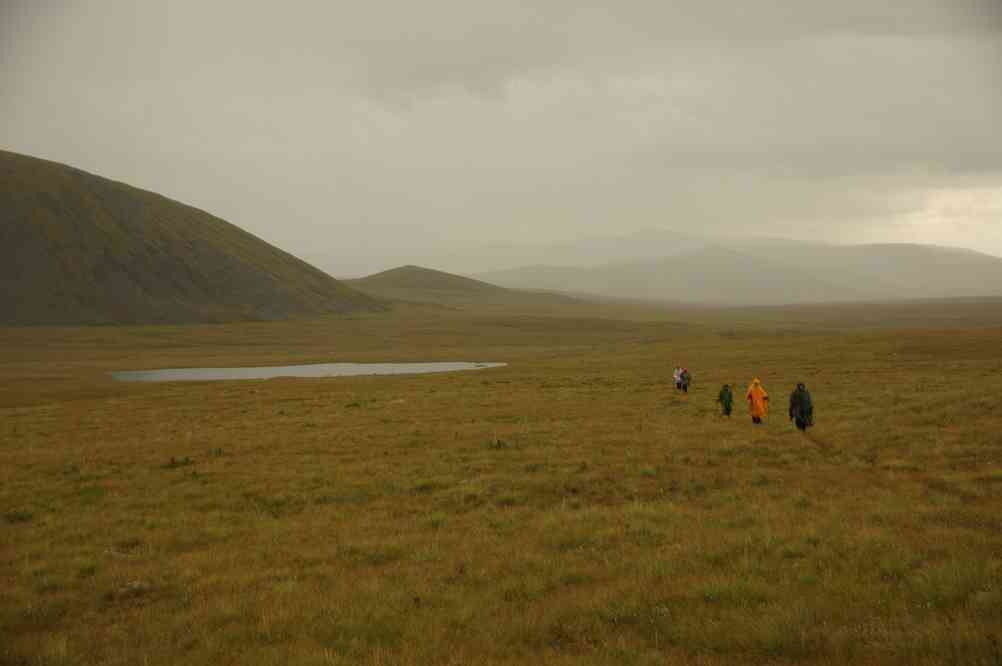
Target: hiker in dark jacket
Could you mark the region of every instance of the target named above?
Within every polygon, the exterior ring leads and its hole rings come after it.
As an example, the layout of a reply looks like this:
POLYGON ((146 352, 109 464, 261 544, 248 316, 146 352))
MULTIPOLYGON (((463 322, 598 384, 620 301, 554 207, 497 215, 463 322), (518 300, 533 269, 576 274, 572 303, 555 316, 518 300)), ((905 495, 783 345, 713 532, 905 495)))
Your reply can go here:
POLYGON ((728 384, 724 384, 719 393, 717 402, 721 405, 723 415, 729 417, 731 416, 733 404, 733 395, 730 387, 728 384))
POLYGON ((802 431, 806 431, 806 429, 814 424, 813 415, 813 406, 810 394, 803 383, 798 383, 796 389, 791 393, 789 407, 789 413, 790 419, 794 421, 797 428, 802 431))
POLYGON ((691 380, 691 376, 687 368, 683 368, 680 375, 681 384, 681 388, 684 393, 687 393, 691 380))

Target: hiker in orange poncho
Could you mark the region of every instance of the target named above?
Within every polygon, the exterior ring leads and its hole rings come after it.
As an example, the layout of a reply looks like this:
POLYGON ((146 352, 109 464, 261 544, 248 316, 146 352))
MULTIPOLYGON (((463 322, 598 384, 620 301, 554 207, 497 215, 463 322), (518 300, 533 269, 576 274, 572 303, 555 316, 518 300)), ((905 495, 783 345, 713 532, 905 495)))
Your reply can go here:
POLYGON ((749 408, 753 423, 759 424, 768 412, 768 404, 769 398, 767 393, 758 378, 754 378, 747 392, 746 397, 749 402, 749 408))

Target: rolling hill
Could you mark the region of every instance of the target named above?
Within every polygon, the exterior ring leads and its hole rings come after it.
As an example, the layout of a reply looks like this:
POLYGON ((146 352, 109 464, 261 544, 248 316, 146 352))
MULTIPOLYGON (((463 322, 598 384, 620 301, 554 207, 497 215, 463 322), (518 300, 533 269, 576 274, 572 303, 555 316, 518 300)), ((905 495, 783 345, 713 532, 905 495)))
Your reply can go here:
POLYGON ((1002 296, 1002 259, 968 250, 932 246, 897 244, 844 246, 783 240, 738 240, 696 243, 680 251, 677 245, 666 249, 662 259, 619 262, 588 266, 537 265, 478 274, 477 278, 511 288, 537 288, 572 293, 589 293, 604 297, 664 301, 721 304, 776 305, 780 304, 986 297, 1002 296))
POLYGON ((987 297, 1002 295, 1002 259, 970 250, 937 246, 899 243, 894 244, 834 245, 771 241, 745 244, 736 248, 744 254, 772 261, 783 266, 809 272, 819 279, 840 285, 868 298, 885 300, 904 299, 987 297))
POLYGON ((449 306, 476 305, 531 306, 572 302, 576 300, 567 296, 504 288, 478 280, 418 266, 406 265, 361 278, 344 281, 358 291, 379 299, 435 304, 449 306))
POLYGON ((308 264, 217 217, 159 195, 52 162, 0 150, 0 324, 117 324, 178 323, 276 319, 383 309, 381 302, 354 290, 308 264))

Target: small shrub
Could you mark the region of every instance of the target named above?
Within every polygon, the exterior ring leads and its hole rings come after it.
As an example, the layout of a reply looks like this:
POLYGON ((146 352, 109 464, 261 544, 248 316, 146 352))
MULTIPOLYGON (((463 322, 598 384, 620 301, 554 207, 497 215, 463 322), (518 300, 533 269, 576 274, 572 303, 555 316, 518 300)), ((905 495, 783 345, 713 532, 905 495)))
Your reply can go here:
POLYGON ((271 496, 260 495, 253 493, 245 493, 244 498, 252 504, 257 511, 269 515, 274 518, 279 518, 300 513, 304 510, 306 502, 302 497, 283 494, 271 496))
POLYGON ((188 457, 180 458, 176 458, 172 456, 168 462, 162 466, 166 469, 175 469, 181 467, 189 466, 194 464, 194 461, 188 457))
POLYGON ((112 589, 105 591, 101 597, 104 602, 109 604, 117 602, 136 600, 146 596, 153 591, 153 586, 150 582, 141 580, 132 580, 124 583, 112 589))
POLYGON ((407 553, 400 547, 388 545, 358 546, 349 545, 338 547, 339 554, 354 562, 376 566, 382 566, 403 559, 407 553))
POLYGON ((704 586, 700 594, 704 603, 715 604, 739 608, 751 608, 766 604, 772 597, 772 593, 766 584, 746 581, 735 580, 731 581, 718 581, 704 586))
POLYGON ((115 545, 116 549, 120 551, 129 552, 133 551, 139 548, 142 544, 141 540, 135 537, 118 541, 115 545))
POLYGON ((510 507, 515 506, 521 503, 520 498, 515 495, 511 494, 505 494, 498 497, 496 501, 497 505, 503 507, 510 507))
POLYGON ((699 481, 690 481, 685 493, 688 496, 700 496, 705 494, 708 490, 706 485, 699 481))
POLYGON ((103 499, 106 494, 106 490, 102 486, 94 485, 89 485, 81 488, 77 491, 77 495, 81 502, 88 504, 97 502, 103 499))
POLYGON ((24 510, 10 510, 5 513, 4 516, 7 522, 11 524, 22 523, 26 523, 32 521, 33 515, 30 511, 24 510))
POLYGON ((412 489, 413 492, 421 494, 430 493, 445 488, 445 484, 432 480, 422 480, 415 484, 412 489))
POLYGON ((435 529, 438 529, 445 525, 447 518, 447 514, 441 511, 437 511, 430 514, 428 522, 429 526, 435 529))

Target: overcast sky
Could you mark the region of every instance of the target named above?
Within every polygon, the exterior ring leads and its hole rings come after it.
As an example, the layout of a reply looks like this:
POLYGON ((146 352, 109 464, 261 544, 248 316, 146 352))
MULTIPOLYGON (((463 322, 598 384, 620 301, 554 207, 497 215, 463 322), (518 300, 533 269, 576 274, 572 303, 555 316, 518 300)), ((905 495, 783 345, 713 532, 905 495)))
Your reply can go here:
POLYGON ((0 147, 66 163, 204 208, 339 275, 389 267, 408 255, 495 242, 541 242, 662 227, 714 234, 769 235, 840 242, 907 241, 956 245, 1002 255, 1002 0, 751 0, 666 0, 578 3, 561 0, 471 2, 467 0, 254 3, 234 0, 92 0, 81 2, 0 0, 0 147))

